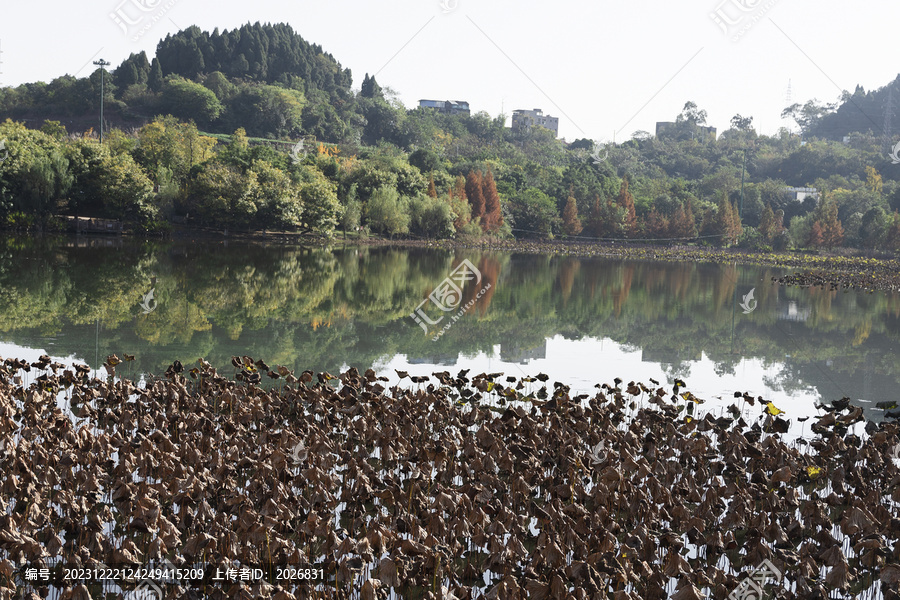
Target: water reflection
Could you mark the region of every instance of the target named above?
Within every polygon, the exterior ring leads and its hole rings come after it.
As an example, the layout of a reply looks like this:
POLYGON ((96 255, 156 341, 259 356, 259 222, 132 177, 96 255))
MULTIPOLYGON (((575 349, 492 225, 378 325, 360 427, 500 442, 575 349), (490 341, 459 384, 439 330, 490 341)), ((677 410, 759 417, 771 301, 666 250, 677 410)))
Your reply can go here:
POLYGON ((423 374, 457 365, 481 371, 543 372, 590 389, 597 381, 682 377, 711 395, 724 395, 736 388, 784 401, 851 397, 875 402, 892 398, 899 378, 900 295, 775 287, 769 282, 781 269, 734 265, 677 264, 468 251, 454 252, 381 248, 310 249, 277 245, 205 242, 77 242, 9 238, 0 242, 0 337, 5 352, 46 351, 57 357, 74 357, 97 369, 108 354, 125 352, 138 356, 123 374, 160 373, 176 358, 187 364, 202 356, 229 374, 231 355, 249 355, 294 369, 337 372, 346 365, 396 367, 423 374), (436 342, 412 320, 409 313, 465 258, 478 268, 485 281, 462 290, 465 304, 489 281, 489 291, 436 342), (752 288, 757 306, 746 315, 739 303, 752 288), (151 289, 156 306, 149 314, 141 305, 151 289))

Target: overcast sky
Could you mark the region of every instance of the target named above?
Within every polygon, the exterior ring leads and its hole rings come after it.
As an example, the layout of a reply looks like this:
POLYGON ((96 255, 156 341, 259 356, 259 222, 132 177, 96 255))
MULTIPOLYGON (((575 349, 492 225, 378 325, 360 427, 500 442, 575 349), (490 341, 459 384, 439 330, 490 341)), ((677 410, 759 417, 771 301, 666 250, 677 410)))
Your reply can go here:
POLYGON ((690 0, 683 2, 655 0, 558 0, 554 2, 471 0, 311 1, 303 0, 113 0, 4 2, 0 8, 0 86, 50 80, 66 73, 84 77, 94 69, 92 61, 104 58, 116 66, 132 52, 146 51, 151 58, 160 39, 185 27, 232 29, 248 22, 287 22, 309 42, 318 43, 352 73, 357 90, 365 73, 376 73, 379 84, 392 88, 408 108, 423 98, 467 100, 474 111, 487 111, 491 116, 521 108, 538 108, 560 119, 560 137, 623 141, 638 129, 653 132, 657 120, 674 120, 689 99, 708 112, 708 122, 723 132, 733 115, 753 116, 757 131, 770 135, 785 123, 780 119, 790 80, 793 103, 814 99, 831 102, 860 83, 868 91, 885 85, 898 75, 896 3, 883 2, 859 4, 835 0, 690 0))

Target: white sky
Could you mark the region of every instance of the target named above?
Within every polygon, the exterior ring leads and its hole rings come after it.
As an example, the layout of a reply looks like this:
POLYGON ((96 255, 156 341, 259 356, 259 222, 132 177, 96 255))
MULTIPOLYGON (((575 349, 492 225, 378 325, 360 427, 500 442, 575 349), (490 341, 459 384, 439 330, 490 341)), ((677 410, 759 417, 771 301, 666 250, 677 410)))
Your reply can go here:
POLYGON ((814 98, 830 102, 860 83, 867 91, 885 85, 896 77, 897 4, 881 1, 857 5, 836 0, 689 0, 682 2, 655 0, 558 0, 554 2, 470 0, 315 1, 305 0, 150 0, 24 1, 4 0, 0 8, 0 86, 50 79, 66 73, 84 77, 94 68, 90 61, 104 58, 116 66, 132 52, 144 50, 152 57, 158 40, 185 27, 232 29, 247 22, 287 22, 308 41, 319 44, 352 72, 357 90, 365 73, 376 73, 379 84, 393 88, 408 108, 422 98, 468 100, 474 111, 485 110, 493 116, 519 108, 539 108, 560 119, 560 136, 569 139, 625 140, 636 130, 654 131, 656 120, 673 120, 689 99, 708 112, 708 123, 724 131, 735 113, 753 117, 758 131, 772 135, 780 125, 789 79, 794 103, 814 98), (144 25, 150 27, 134 41, 109 16, 117 12, 139 22, 129 33, 134 38, 144 25), (734 22, 731 35, 750 25, 737 41, 730 40, 710 15, 715 13, 734 22))

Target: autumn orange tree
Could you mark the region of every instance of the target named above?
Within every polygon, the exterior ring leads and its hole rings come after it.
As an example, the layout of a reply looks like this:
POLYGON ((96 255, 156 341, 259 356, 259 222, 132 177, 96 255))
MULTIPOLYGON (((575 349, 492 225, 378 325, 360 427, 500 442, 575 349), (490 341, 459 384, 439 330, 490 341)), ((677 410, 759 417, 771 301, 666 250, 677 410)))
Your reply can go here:
POLYGON ((568 236, 575 236, 581 233, 583 229, 583 226, 578 216, 577 201, 571 194, 571 189, 570 194, 567 200, 562 217, 563 229, 568 236))
POLYGON ((841 222, 838 217, 838 208, 836 203, 833 198, 829 197, 822 201, 817 209, 817 217, 816 222, 820 223, 822 230, 822 243, 825 247, 830 248, 838 247, 842 245, 844 237, 844 231, 841 222))
POLYGON ((483 190, 482 175, 481 171, 470 170, 465 182, 465 193, 471 207, 471 220, 483 217, 485 213, 485 200, 483 190))
POLYGON ((630 192, 628 179, 626 176, 622 181, 616 204, 625 210, 624 223, 625 235, 628 237, 636 237, 639 231, 639 227, 636 215, 633 196, 630 192))
POLYGON ((667 238, 670 234, 670 220, 664 215, 659 212, 656 207, 653 207, 647 218, 645 230, 646 236, 656 239, 662 239, 667 238))
POLYGON ((495 232, 502 225, 503 221, 499 194, 490 168, 482 178, 482 194, 484 201, 484 212, 482 220, 482 226, 484 231, 490 233, 495 232))
POLYGON ((671 236, 677 238, 694 238, 697 234, 696 226, 692 207, 690 201, 678 205, 669 223, 669 231, 671 236))
POLYGON ((774 212, 771 207, 771 204, 767 203, 762 215, 758 229, 760 235, 764 243, 768 244, 772 243, 776 234, 776 218, 774 212))

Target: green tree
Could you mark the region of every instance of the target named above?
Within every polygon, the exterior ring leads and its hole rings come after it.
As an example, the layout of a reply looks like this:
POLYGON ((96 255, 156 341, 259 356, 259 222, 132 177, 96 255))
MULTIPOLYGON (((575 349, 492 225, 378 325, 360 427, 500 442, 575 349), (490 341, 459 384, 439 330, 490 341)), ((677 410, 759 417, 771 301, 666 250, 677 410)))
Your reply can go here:
POLYGON ((454 232, 453 221, 450 205, 443 200, 425 195, 420 195, 411 199, 409 203, 410 221, 410 230, 418 235, 430 238, 443 238, 451 236, 454 232))
POLYGON ((399 195, 395 189, 383 187, 376 190, 366 204, 365 209, 366 222, 372 230, 392 237, 397 234, 405 234, 409 232, 410 217, 408 207, 408 202, 399 195))
POLYGON ((358 198, 356 184, 352 184, 347 194, 343 212, 341 219, 341 225, 343 229, 345 238, 348 230, 355 232, 359 228, 362 214, 362 206, 358 198))
POLYGON ((546 194, 535 188, 529 188, 515 195, 510 202, 510 210, 513 221, 513 227, 517 237, 533 237, 552 238, 554 229, 559 225, 559 219, 555 202, 546 194))
POLYGON ((303 182, 300 187, 300 197, 303 208, 303 223, 306 229, 330 237, 339 223, 343 210, 337 196, 336 185, 332 182, 320 171, 313 167, 307 167, 303 173, 303 182))
POLYGON ((208 125, 217 119, 223 111, 223 106, 214 93, 200 84, 189 81, 174 75, 170 75, 164 80, 160 97, 160 107, 163 112, 168 113, 185 120, 193 120, 202 125, 208 125))

